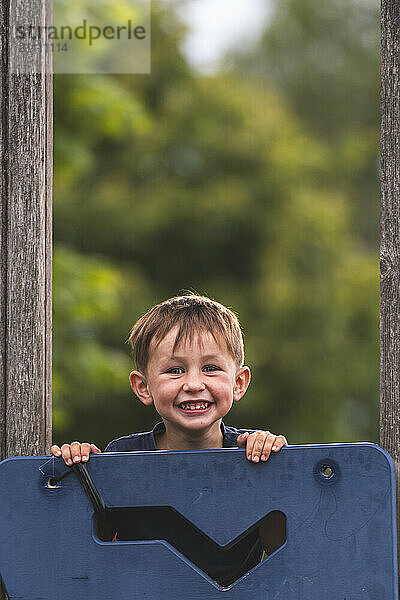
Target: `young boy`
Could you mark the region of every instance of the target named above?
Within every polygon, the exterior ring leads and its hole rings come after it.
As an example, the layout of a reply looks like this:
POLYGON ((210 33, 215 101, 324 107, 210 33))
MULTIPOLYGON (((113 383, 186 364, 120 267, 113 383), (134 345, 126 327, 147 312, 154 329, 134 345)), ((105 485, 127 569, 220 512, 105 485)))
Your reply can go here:
MULTIPOLYGON (((282 435, 277 436, 267 431, 238 429, 224 425, 222 419, 227 415, 233 404, 241 399, 247 390, 251 376, 249 367, 244 365, 244 352, 242 332, 236 315, 221 304, 203 296, 187 295, 169 299, 155 306, 136 322, 129 338, 137 368, 130 373, 130 384, 137 397, 147 406, 153 405, 162 419, 152 431, 124 436, 110 442, 104 451, 217 449, 225 447, 245 446, 247 459, 256 463, 266 461, 272 452, 278 452, 287 442, 282 435)), ((257 531, 256 536, 247 547, 240 549, 240 556, 231 557, 232 568, 218 579, 228 583, 260 561, 262 550, 257 531)), ((95 444, 74 442, 61 446, 52 445, 51 452, 56 456, 62 456, 67 465, 88 461, 90 453, 101 453, 95 444)), ((263 548, 269 554, 283 542, 282 522, 271 520, 260 527, 260 536, 263 548)), ((213 574, 213 564, 205 571, 213 574)))

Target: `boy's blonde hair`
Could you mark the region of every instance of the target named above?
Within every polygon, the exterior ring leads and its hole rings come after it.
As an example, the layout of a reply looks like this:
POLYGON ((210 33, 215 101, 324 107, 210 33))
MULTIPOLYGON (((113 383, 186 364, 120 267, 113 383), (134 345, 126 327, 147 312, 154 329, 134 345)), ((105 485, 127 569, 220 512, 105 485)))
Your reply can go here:
POLYGON ((238 367, 242 366, 244 362, 244 351, 243 336, 238 319, 234 312, 217 302, 207 297, 193 294, 173 297, 153 307, 137 321, 133 328, 128 340, 132 348, 135 362, 138 370, 145 373, 148 364, 150 346, 152 339, 157 345, 175 326, 179 326, 174 344, 173 351, 178 347, 180 342, 190 340, 201 331, 209 331, 218 342, 217 337, 225 342, 228 350, 238 367))

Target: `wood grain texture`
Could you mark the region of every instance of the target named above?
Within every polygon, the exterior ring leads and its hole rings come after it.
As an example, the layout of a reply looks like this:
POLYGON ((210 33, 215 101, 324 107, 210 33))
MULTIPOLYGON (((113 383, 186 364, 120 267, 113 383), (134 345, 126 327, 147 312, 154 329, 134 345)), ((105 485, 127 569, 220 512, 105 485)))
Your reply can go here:
POLYGON ((397 503, 398 523, 400 519, 399 487, 400 443, 400 220, 400 82, 399 78, 400 62, 400 5, 398 0, 382 0, 381 7, 381 212, 381 246, 380 261, 381 273, 380 340, 380 443, 392 456, 396 462, 398 496, 397 503))
POLYGON ((1 33, 1 62, 0 93, 1 111, 0 134, 1 143, 0 216, 1 277, 0 282, 0 459, 15 455, 32 455, 48 452, 51 442, 51 256, 52 232, 52 76, 49 72, 50 57, 47 49, 42 52, 42 72, 29 74, 15 74, 12 63, 8 37, 11 7, 14 15, 26 9, 39 15, 42 22, 48 22, 51 14, 51 3, 37 0, 14 0, 12 8, 9 0, 1 0, 0 16, 3 27, 1 33))

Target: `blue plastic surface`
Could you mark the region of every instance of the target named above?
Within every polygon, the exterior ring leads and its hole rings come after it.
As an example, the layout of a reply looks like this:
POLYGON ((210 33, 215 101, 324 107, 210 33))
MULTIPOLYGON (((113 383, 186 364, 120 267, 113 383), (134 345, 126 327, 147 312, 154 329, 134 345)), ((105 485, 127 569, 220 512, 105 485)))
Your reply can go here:
POLYGON ((62 460, 46 457, 11 458, 0 463, 0 572, 10 598, 29 600, 210 600, 221 598, 232 600, 255 598, 266 600, 398 600, 394 469, 391 457, 376 445, 364 443, 286 447, 263 464, 251 464, 245 459, 244 450, 234 449, 192 451, 113 453, 92 456, 87 467, 108 507, 172 506, 220 545, 227 544, 271 511, 280 509, 287 518, 287 539, 286 544, 229 587, 223 589, 167 543, 162 541, 132 542, 102 542, 96 539, 93 527, 93 508, 74 474, 63 479, 54 490, 47 486, 48 478, 66 471, 62 460), (330 466, 333 472, 326 478, 321 469, 330 466))

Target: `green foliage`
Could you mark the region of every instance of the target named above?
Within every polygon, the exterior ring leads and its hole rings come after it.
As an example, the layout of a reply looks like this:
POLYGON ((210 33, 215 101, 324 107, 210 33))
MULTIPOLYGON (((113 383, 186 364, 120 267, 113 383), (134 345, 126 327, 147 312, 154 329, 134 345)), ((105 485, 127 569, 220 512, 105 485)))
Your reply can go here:
MULTIPOLYGON (((135 320, 154 303, 190 288, 209 295, 238 310, 246 335, 247 363, 253 368, 253 381, 245 398, 235 407, 226 422, 242 426, 265 427, 286 433, 292 442, 376 439, 378 363, 378 278, 372 243, 363 224, 361 205, 366 175, 376 157, 377 122, 373 120, 373 91, 365 115, 351 126, 344 106, 329 106, 343 101, 336 95, 326 99, 324 79, 316 80, 313 103, 321 96, 330 108, 307 118, 306 109, 294 103, 289 76, 283 67, 280 81, 253 69, 253 77, 242 77, 240 69, 200 78, 192 71, 179 49, 184 30, 172 11, 157 5, 152 18, 152 76, 56 76, 55 173, 54 377, 55 435, 57 441, 79 437, 102 443, 118 435, 151 427, 158 416, 134 399, 127 380, 131 364, 125 341, 135 320), (326 119, 326 126, 319 128, 318 119, 326 119)), ((337 27, 340 15, 328 18, 326 3, 283 2, 290 19, 289 28, 305 30, 295 46, 291 39, 283 63, 292 53, 305 54, 305 41, 322 22, 337 27), (306 14, 310 28, 302 27, 306 14)), ((284 25, 278 12, 261 43, 246 60, 252 64, 267 63, 265 45, 284 25)), ((354 85, 374 90, 369 63, 362 72, 355 73, 354 85)), ((372 60, 373 44, 366 53, 363 37, 359 42, 360 65, 372 60)), ((350 7, 337 7, 343 19, 348 18, 350 7)), ((358 40, 354 38, 352 47, 357 56, 358 40)), ((374 172, 366 178, 375 183, 374 172)), ((350 75, 346 85, 353 90, 350 75)))
POLYGON ((124 392, 126 384, 126 374, 129 368, 129 359, 127 354, 116 348, 108 347, 99 343, 103 327, 108 323, 112 323, 119 308, 122 283, 122 276, 103 260, 85 257, 65 247, 58 246, 54 254, 54 272, 53 283, 55 306, 53 322, 55 343, 53 389, 56 402, 53 413, 55 430, 61 429, 73 423, 73 410, 79 411, 82 402, 95 401, 100 396, 124 392))
POLYGON ((373 251, 377 249, 377 220, 379 130, 379 4, 374 0, 275 0, 272 5, 273 11, 271 22, 265 31, 260 44, 251 51, 237 56, 235 62, 236 68, 244 77, 253 79, 254 83, 268 87, 272 84, 279 88, 289 105, 314 135, 329 141, 332 165, 331 174, 336 180, 336 185, 346 186, 352 197, 354 225, 373 251))
POLYGON ((281 0, 273 2, 272 21, 266 29, 260 44, 251 52, 238 59, 238 67, 260 79, 264 79, 270 84, 271 80, 282 90, 297 114, 309 124, 317 134, 333 138, 347 128, 371 126, 375 129, 379 114, 379 99, 376 93, 379 79, 379 8, 375 0, 323 0, 317 3, 312 0, 281 0))

